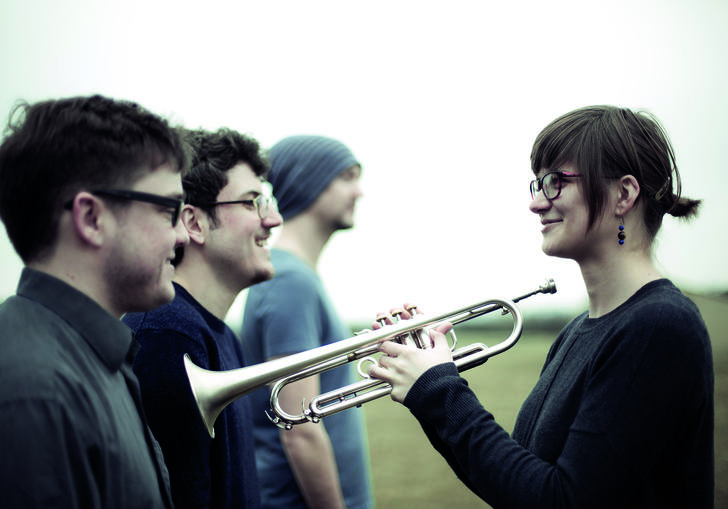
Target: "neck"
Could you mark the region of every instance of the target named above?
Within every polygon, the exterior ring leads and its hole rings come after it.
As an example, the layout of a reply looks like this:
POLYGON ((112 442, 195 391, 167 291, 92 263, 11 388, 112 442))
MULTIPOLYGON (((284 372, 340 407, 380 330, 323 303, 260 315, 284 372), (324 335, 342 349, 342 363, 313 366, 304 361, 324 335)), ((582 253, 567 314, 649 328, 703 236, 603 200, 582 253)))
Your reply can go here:
POLYGON ((103 270, 97 265, 98 258, 85 256, 85 252, 57 250, 55 254, 50 258, 41 262, 28 263, 27 267, 50 275, 62 281, 88 296, 96 302, 111 315, 118 319, 124 314, 123 310, 116 309, 112 300, 108 298, 109 294, 107 286, 99 275, 103 270))
POLYGON ((589 302, 589 317, 597 318, 613 310, 623 303, 644 285, 662 277, 656 268, 650 254, 644 251, 628 251, 618 247, 620 251, 606 259, 593 262, 580 262, 580 267, 587 291, 589 302))
POLYGON ((291 252, 302 260, 314 270, 316 270, 321 253, 334 232, 304 212, 285 222, 279 237, 275 245, 278 248, 291 252))
POLYGON ((224 320, 227 313, 236 297, 243 288, 236 288, 233 282, 212 270, 211 265, 204 260, 203 254, 193 249, 186 249, 183 261, 176 269, 174 281, 182 286, 206 309, 220 320, 224 320))

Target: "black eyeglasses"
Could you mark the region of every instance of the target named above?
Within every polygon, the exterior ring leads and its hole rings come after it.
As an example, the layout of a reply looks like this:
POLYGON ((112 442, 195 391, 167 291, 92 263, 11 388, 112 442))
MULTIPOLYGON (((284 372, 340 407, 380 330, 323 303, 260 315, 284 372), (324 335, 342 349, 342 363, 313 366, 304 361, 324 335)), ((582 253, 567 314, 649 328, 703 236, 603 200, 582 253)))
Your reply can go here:
POLYGON ((216 206, 223 205, 240 204, 249 207, 255 207, 258 215, 261 220, 267 218, 272 211, 272 209, 277 209, 277 203, 275 198, 261 194, 253 199, 229 201, 199 203, 198 206, 216 206))
MULTIPOLYGON (((184 203, 182 199, 177 199, 154 194, 129 190, 105 189, 98 189, 89 191, 92 194, 96 195, 150 203, 166 208, 172 209, 171 222, 175 228, 179 220, 184 203)), ((71 209, 73 201, 71 199, 63 206, 67 209, 71 209)))
POLYGON ((536 194, 540 191, 543 191, 545 197, 549 200, 554 200, 560 195, 563 185, 564 178, 578 177, 582 174, 560 171, 554 171, 544 174, 541 178, 530 181, 530 188, 531 198, 535 199, 536 194))

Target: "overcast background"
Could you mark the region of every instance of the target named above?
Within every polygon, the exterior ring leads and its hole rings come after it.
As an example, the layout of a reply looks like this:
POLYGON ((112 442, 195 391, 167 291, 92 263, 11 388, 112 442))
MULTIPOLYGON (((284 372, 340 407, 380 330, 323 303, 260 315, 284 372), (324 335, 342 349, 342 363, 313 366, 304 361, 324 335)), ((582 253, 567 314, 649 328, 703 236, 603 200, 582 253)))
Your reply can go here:
MULTIPOLYGON (((546 257, 540 250, 540 224, 528 210, 529 154, 534 137, 553 118, 583 105, 608 103, 653 111, 662 121, 674 142, 685 195, 705 200, 699 218, 688 225, 667 217, 655 251, 664 273, 686 290, 712 293, 728 290, 726 258, 728 219, 725 151, 728 140, 728 2, 722 0, 515 1, 511 2, 460 1, 272 2, 176 1, 0 0, 0 113, 3 125, 14 102, 96 93, 133 100, 187 127, 230 127, 257 137, 266 148, 289 134, 312 133, 336 137, 350 146, 363 165, 364 196, 357 211, 357 228, 334 237, 322 257, 320 271, 338 309, 348 321, 368 321, 375 312, 410 299, 435 313, 491 297, 514 297, 554 277, 560 293, 536 298, 526 308, 573 313, 584 307, 584 287, 575 263, 546 257)), ((2 230, 0 237, 0 298, 13 293, 22 265, 2 230)))

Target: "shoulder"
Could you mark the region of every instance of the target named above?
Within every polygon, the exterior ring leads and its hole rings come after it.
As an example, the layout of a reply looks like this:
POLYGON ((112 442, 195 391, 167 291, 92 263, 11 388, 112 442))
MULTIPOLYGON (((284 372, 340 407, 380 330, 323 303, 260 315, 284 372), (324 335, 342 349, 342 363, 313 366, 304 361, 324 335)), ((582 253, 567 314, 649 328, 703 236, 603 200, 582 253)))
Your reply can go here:
POLYGON ((283 269, 276 268, 276 273, 272 279, 253 286, 249 289, 246 301, 246 309, 254 308, 262 313, 269 312, 272 308, 295 309, 317 305, 321 299, 323 291, 320 280, 313 271, 307 268, 295 267, 290 267, 283 269))
POLYGON ((198 309, 178 294, 172 302, 151 311, 140 313, 132 313, 124 316, 123 320, 132 330, 141 347, 135 358, 134 365, 135 371, 144 369, 153 371, 162 359, 181 359, 183 354, 187 353, 198 363, 207 362, 207 351, 212 338, 208 325, 198 309))
POLYGON ((270 281, 277 281, 277 284, 302 285, 314 285, 320 283, 320 279, 316 272, 309 266, 295 255, 284 250, 274 249, 271 254, 271 256, 275 269, 275 277, 270 281))
POLYGON ((150 311, 126 314, 121 320, 134 331, 137 337, 151 331, 172 331, 188 334, 198 329, 204 321, 198 310, 183 298, 177 295, 172 302, 150 311))
MULTIPOLYGON (((90 350, 79 334, 66 321, 38 302, 13 295, 0 305, 0 329, 2 333, 3 353, 0 357, 0 386, 4 388, 13 387, 27 389, 33 386, 37 388, 42 384, 49 383, 51 389, 56 384, 52 378, 67 372, 72 373, 77 370, 73 366, 80 358, 73 350, 82 349, 90 350)), ((91 358, 97 358, 95 354, 91 358)))
POLYGON ((623 320, 640 329, 650 328, 674 336, 686 335, 703 337, 707 340, 707 330, 701 315, 696 305, 669 280, 664 279, 650 283, 638 291, 627 303, 625 307, 623 320))
POLYGON ((605 363, 612 359, 623 359, 623 362, 659 378, 658 373, 671 377, 690 376, 706 372, 712 364, 712 356, 710 340, 705 324, 696 305, 668 280, 660 280, 648 284, 632 296, 621 308, 597 321, 598 326, 593 328, 593 338, 600 338, 599 363, 605 363))
POLYGON ((0 309, 0 326, 6 333, 3 339, 3 354, 0 358, 0 403, 7 409, 13 406, 19 413, 7 413, 17 419, 22 409, 36 414, 41 407, 49 411, 56 409, 64 411, 82 403, 93 400, 93 393, 98 389, 98 377, 108 376, 109 368, 75 330, 59 317, 36 303, 30 301, 30 307, 23 307, 26 311, 31 309, 37 312, 33 320, 24 320, 12 329, 6 328, 11 324, 6 321, 4 312, 18 310, 13 303, 0 309))

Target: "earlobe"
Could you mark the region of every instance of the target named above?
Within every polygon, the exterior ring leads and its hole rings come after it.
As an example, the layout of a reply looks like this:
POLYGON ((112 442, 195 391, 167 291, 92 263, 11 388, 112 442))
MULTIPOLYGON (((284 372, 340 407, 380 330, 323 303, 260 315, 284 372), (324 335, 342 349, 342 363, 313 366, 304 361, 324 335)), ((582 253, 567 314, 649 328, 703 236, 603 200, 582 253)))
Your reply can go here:
POLYGON ((183 225, 187 231, 191 242, 194 242, 200 245, 205 244, 206 233, 209 227, 207 220, 202 211, 191 205, 187 204, 182 208, 181 220, 183 225))

